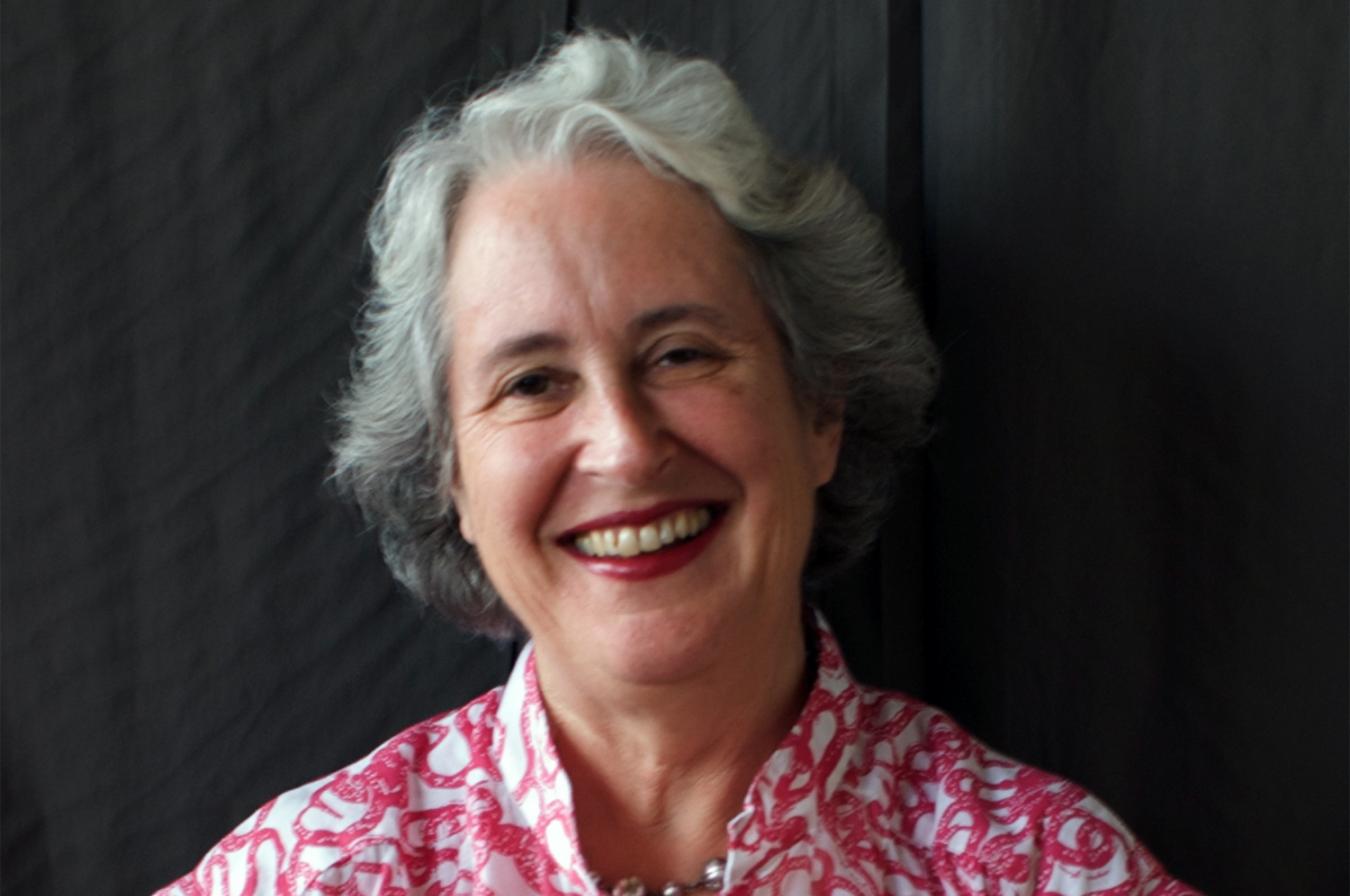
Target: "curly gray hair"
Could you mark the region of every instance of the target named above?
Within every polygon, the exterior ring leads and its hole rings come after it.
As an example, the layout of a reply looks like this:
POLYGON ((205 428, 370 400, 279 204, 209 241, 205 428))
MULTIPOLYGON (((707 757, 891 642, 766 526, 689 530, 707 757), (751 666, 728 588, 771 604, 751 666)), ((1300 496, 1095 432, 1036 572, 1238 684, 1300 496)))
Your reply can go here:
POLYGON ((378 531, 383 553, 394 574, 412 593, 470 630, 498 637, 516 635, 520 626, 492 587, 473 547, 462 538, 449 486, 455 451, 446 393, 447 345, 441 309, 449 234, 468 185, 485 172, 523 162, 611 154, 633 156, 661 176, 680 178, 704 190, 750 248, 757 287, 781 334, 793 384, 805 405, 843 411, 844 431, 836 475, 818 492, 816 526, 806 574, 814 578, 858 558, 871 543, 888 504, 898 450, 920 441, 937 373, 936 354, 884 232, 857 192, 833 166, 798 164, 778 154, 723 71, 709 60, 681 58, 614 37, 582 32, 516 74, 474 96, 458 111, 432 107, 395 151, 367 232, 373 260, 373 289, 359 321, 352 376, 340 403, 333 476, 378 531))

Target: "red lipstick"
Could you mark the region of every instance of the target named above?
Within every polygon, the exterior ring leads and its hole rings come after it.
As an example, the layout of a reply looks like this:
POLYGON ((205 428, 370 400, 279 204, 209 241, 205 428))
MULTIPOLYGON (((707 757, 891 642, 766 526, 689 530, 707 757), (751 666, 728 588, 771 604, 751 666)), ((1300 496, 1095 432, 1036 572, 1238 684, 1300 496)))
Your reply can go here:
POLYGON ((721 506, 697 502, 680 501, 667 503, 639 511, 616 513, 591 521, 566 533, 558 540, 571 556, 592 572, 611 578, 633 581, 655 578, 674 572, 690 563, 702 553, 720 528, 725 515, 721 506), (685 508, 708 506, 714 513, 707 527, 696 536, 653 552, 627 557, 612 556, 594 557, 581 552, 575 545, 576 536, 589 530, 622 526, 638 526, 685 508))
POLYGON ((661 518, 682 509, 695 509, 701 507, 709 507, 716 514, 720 512, 720 506, 713 501, 685 500, 671 500, 642 509, 617 512, 589 520, 569 529, 558 538, 559 543, 570 543, 578 536, 591 530, 624 526, 640 526, 661 518))

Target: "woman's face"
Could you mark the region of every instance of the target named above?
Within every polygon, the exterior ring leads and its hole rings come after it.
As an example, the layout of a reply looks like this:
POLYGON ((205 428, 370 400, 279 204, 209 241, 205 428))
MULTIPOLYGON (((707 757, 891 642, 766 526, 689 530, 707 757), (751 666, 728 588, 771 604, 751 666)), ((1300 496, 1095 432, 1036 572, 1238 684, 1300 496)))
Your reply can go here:
POLYGON ((803 408, 792 394, 779 341, 752 284, 743 250, 711 202, 689 185, 656 177, 636 162, 612 159, 519 168, 480 179, 463 200, 450 246, 447 318, 451 350, 448 381, 458 461, 453 489, 464 536, 474 544, 492 581, 534 638, 541 661, 585 664, 590 671, 636 682, 672 681, 705 671, 726 652, 778 649, 778 635, 799 623, 800 576, 810 538, 815 490, 833 474, 840 427, 803 408))

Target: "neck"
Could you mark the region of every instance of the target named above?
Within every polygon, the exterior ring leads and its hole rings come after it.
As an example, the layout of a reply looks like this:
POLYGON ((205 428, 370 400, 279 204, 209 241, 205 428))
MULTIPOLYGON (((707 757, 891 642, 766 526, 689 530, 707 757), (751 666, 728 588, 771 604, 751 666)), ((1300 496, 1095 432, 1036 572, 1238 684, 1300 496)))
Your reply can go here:
POLYGON ((635 875, 654 888, 669 880, 685 882, 697 878, 706 860, 726 854, 726 823, 738 813, 755 775, 795 722, 809 686, 805 679, 805 648, 801 625, 792 625, 749 650, 726 650, 711 667, 678 681, 655 684, 575 678, 569 666, 536 652, 537 669, 559 756, 571 779, 579 837, 590 868, 609 881, 635 875))

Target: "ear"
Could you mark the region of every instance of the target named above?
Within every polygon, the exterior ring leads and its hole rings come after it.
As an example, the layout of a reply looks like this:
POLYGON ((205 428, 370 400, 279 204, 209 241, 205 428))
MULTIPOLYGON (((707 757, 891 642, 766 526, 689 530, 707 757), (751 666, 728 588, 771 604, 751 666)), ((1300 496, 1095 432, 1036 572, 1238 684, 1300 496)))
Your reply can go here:
POLYGON ((475 538, 473 534, 473 525, 464 489, 456 465, 449 488, 458 523, 460 534, 471 545, 475 543, 475 538))
POLYGON ((809 439, 810 460, 815 484, 818 488, 830 481, 835 473, 842 438, 844 419, 844 409, 842 401, 836 401, 817 409, 809 439))
POLYGON ((469 515, 465 513, 462 504, 456 502, 456 509, 458 520, 458 525, 460 533, 464 540, 471 545, 475 545, 475 538, 473 534, 473 527, 469 515))

